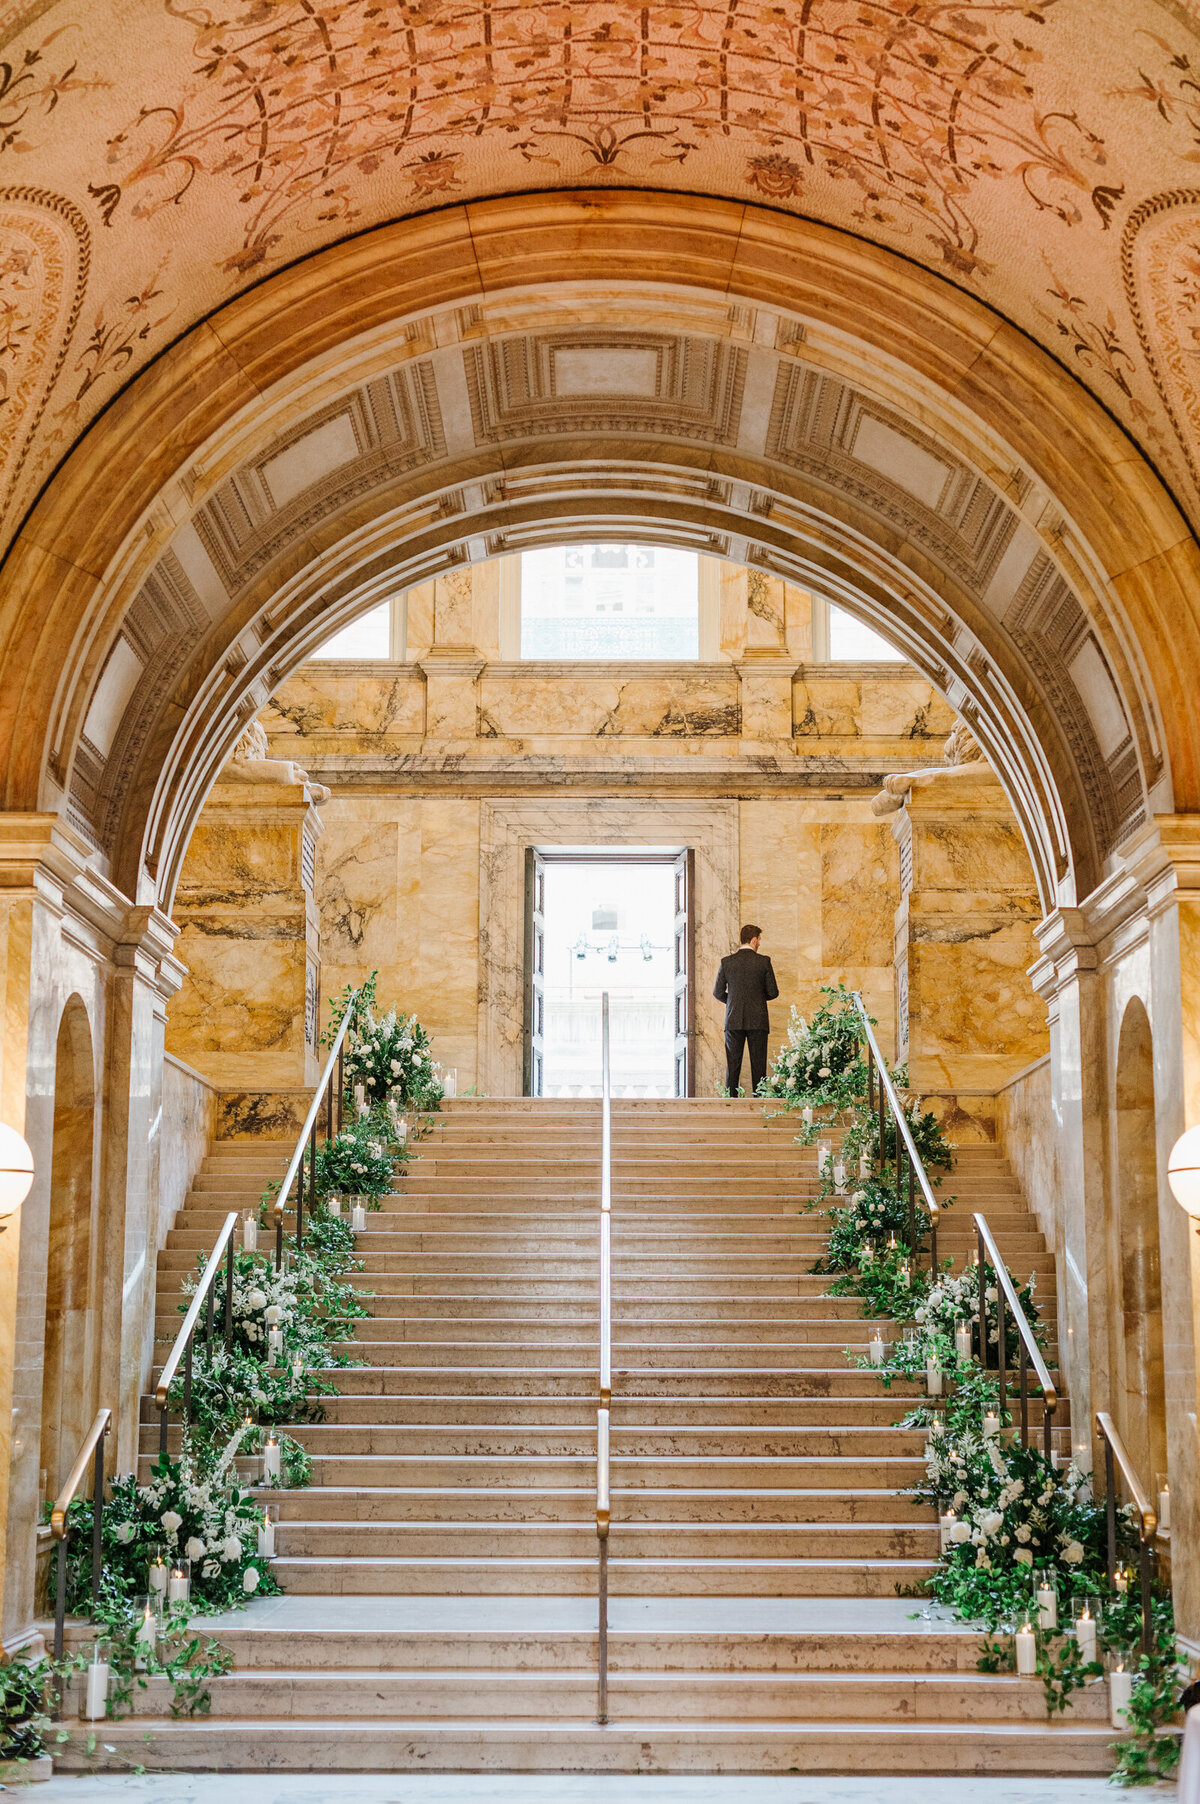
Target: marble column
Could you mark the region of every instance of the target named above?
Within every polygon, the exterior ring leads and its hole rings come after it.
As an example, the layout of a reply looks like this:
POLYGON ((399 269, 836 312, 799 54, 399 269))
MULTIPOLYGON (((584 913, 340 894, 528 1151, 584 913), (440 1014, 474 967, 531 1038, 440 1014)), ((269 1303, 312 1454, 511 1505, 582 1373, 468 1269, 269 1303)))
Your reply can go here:
POLYGON ((210 793, 189 847, 173 912, 182 932, 178 950, 188 974, 169 1011, 165 1048, 222 1089, 298 1089, 314 1084, 319 1074, 317 1042, 320 968, 319 913, 313 894, 315 847, 323 826, 308 783, 219 782, 210 793))
POLYGON ((1029 859, 1005 792, 985 764, 975 763, 919 772, 906 779, 907 797, 891 823, 900 853, 901 899, 895 918, 895 963, 897 972, 899 1056, 908 1058, 910 1086, 923 1093, 992 1091, 1047 1051, 1045 1008, 1030 986, 1027 969, 1037 951, 1032 931, 1041 914, 1029 859))
POLYGON ((1035 935, 1042 954, 1031 967, 1033 982, 1048 1006, 1053 1127, 1058 1149, 1059 1194, 1054 1200, 1053 1231, 1058 1303, 1057 1318, 1060 1364, 1070 1401, 1072 1453, 1082 1469, 1093 1469, 1095 1448, 1093 1411, 1108 1405, 1110 1362, 1106 1236, 1108 1213, 1105 1160, 1107 1113, 1105 998, 1097 951, 1082 910, 1061 907, 1039 924, 1035 935))
POLYGON ((1166 1179, 1169 1154, 1180 1133, 1200 1122, 1200 816, 1158 816, 1124 851, 1124 865, 1145 891, 1150 953, 1150 1015, 1153 1043, 1167 1452, 1171 1497, 1171 1571, 1177 1628, 1193 1656, 1200 1656, 1200 1443, 1197 1420, 1200 1392, 1200 1231, 1175 1201, 1166 1179))
POLYGON ((743 744, 776 745, 782 740, 790 745, 792 734, 792 688, 799 661, 788 645, 785 585, 781 580, 753 570, 746 573, 745 638, 739 659, 741 734, 743 744))

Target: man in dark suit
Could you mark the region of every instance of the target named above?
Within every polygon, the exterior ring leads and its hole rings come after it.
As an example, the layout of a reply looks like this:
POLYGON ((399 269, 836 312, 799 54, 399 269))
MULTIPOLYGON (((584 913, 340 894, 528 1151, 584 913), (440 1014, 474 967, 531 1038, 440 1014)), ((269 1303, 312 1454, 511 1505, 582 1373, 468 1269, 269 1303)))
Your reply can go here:
POLYGON ((766 1073, 769 1032, 768 1003, 778 997, 779 992, 770 958, 758 952, 762 931, 757 925, 747 924, 741 930, 739 950, 722 959, 713 993, 715 998, 726 1003, 725 1040, 727 1059, 727 1090, 732 1097, 738 1095, 744 1051, 748 1045, 750 1056, 752 1092, 756 1092, 766 1073))

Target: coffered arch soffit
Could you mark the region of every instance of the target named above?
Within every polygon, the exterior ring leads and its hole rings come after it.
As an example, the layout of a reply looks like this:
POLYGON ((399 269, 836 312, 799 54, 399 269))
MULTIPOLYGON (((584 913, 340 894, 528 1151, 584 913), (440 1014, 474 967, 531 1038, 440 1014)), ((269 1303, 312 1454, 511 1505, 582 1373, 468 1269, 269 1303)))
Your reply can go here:
POLYGON ((1154 810, 1172 806, 1166 743, 1145 664, 1103 560, 1041 477, 970 406, 842 328, 705 291, 568 282, 414 315, 308 361, 230 418, 166 483, 98 587, 60 694, 42 805, 65 793, 70 820, 107 854, 114 877, 133 888, 143 856, 166 903, 191 822, 234 734, 278 682, 328 632, 390 591, 463 561, 596 530, 667 537, 813 585, 887 630, 976 727, 1021 816, 1048 906, 1092 885, 1119 844, 1154 810))

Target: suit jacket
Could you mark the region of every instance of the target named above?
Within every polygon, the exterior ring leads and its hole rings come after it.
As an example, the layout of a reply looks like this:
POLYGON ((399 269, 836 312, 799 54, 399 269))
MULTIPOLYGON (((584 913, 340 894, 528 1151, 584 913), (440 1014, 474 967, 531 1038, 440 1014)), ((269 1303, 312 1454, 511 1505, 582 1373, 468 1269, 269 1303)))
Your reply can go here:
POLYGON ((768 1002, 777 998, 779 992, 770 958, 744 946, 722 959, 713 993, 715 998, 726 1003, 725 1029, 749 1031, 769 1031, 768 1002))

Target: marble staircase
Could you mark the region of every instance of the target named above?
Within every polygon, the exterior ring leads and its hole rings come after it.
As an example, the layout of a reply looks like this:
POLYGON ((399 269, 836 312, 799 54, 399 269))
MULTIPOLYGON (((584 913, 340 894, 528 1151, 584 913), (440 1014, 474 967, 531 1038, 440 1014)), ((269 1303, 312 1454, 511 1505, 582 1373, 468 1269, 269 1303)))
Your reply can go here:
MULTIPOLYGON (((285 1592, 213 1625, 237 1656, 235 1671, 215 1685, 211 1718, 174 1721, 153 1685, 131 1723, 110 1725, 92 1757, 73 1738, 60 1764, 311 1770, 1090 1773, 1108 1771, 1110 1737, 1102 1688, 1087 1690, 1065 1720, 1047 1721, 1039 1683, 977 1672, 978 1637, 902 1595, 928 1575, 939 1541, 933 1513, 904 1493, 921 1471, 922 1434, 895 1427, 907 1394, 848 1363, 872 1332, 853 1300, 830 1299, 811 1265, 825 1247, 824 1218, 804 1211, 816 1188, 815 1154, 795 1147, 792 1124, 744 1101, 616 1102, 613 1131, 614 1336, 611 1722, 595 1724, 595 1476, 599 1103, 461 1099, 447 1105, 402 1185, 358 1239, 369 1310, 322 1422, 294 1429, 314 1456, 311 1488, 280 1494, 277 1574, 285 1592)), ((178 1282, 231 1207, 246 1207, 285 1165, 289 1147, 259 1140, 215 1144, 160 1258, 158 1336, 163 1349, 177 1329, 178 1282)), ((1014 1180, 995 1147, 965 1147, 946 1190, 958 1199, 943 1221, 942 1252, 969 1257, 971 1209, 983 1208, 1016 1277, 1035 1271, 1045 1317, 1054 1320, 1054 1265, 1014 1180)), ((147 1410, 141 1454, 148 1468, 157 1431, 147 1410)))

